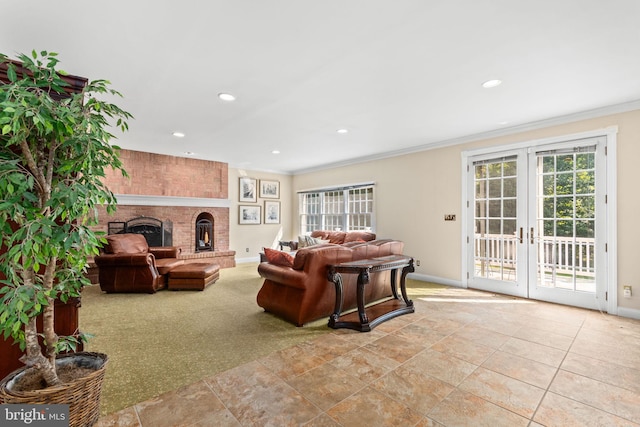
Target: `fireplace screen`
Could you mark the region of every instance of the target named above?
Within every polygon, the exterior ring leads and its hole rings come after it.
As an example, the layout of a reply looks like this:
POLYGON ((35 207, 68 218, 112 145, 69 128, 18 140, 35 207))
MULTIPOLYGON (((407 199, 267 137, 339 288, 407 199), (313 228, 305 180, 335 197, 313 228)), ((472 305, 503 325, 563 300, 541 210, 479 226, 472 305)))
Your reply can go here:
POLYGON ((114 234, 129 233, 142 234, 150 247, 167 246, 172 246, 172 221, 162 221, 155 218, 141 216, 125 222, 108 222, 108 234, 114 234))

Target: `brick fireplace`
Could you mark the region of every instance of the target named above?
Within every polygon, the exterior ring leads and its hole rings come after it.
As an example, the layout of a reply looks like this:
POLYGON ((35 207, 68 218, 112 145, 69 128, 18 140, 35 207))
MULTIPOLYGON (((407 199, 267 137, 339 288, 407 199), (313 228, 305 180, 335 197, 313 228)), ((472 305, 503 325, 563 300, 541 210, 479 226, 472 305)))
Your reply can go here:
POLYGON ((222 268, 235 267, 235 251, 229 251, 229 224, 228 169, 226 163, 168 156, 122 149, 120 157, 130 178, 126 178, 111 171, 107 175, 105 181, 110 190, 115 193, 118 200, 117 211, 109 216, 104 208, 99 211, 99 229, 107 233, 110 223, 126 222, 139 217, 153 218, 172 225, 171 230, 172 245, 181 248, 181 257, 188 261, 205 258, 212 259, 222 268), (207 233, 208 243, 204 242, 204 235, 197 236, 198 222, 204 219, 209 220, 211 233, 207 233))

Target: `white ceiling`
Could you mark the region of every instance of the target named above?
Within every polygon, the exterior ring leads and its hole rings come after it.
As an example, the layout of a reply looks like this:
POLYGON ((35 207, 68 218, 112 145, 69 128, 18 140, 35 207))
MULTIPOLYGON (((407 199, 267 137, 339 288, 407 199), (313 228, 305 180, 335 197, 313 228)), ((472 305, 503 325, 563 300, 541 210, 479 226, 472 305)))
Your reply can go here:
POLYGON ((106 78, 126 97, 117 103, 136 116, 127 134, 116 134, 122 148, 180 156, 191 150, 196 158, 228 162, 232 167, 290 173, 427 148, 569 115, 622 104, 636 108, 640 99, 640 0, 483 0, 234 0, 220 1, 112 0, 101 2, 82 0, 1 0, 0 51, 10 56, 35 49, 58 52, 64 71, 91 79, 106 78), (233 93, 238 99, 230 104, 216 98, 219 92, 233 93), (483 89, 482 82, 499 78, 504 84, 492 89, 483 89), (185 139, 172 136, 174 130, 186 133, 185 139), (339 128, 348 128, 349 134, 337 134, 339 128))

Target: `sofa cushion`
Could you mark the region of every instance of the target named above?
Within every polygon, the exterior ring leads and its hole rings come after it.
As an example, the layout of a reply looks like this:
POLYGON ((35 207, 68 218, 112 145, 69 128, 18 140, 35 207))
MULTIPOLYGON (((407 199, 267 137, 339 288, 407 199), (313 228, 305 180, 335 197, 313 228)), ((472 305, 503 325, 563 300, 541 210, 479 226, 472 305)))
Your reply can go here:
MULTIPOLYGON (((326 250, 330 250, 330 248, 339 249, 347 249, 349 248, 344 248, 340 245, 329 243, 323 243, 311 247, 307 247, 297 251, 295 255, 293 266, 293 270, 301 270, 305 269, 306 263, 318 252, 322 253, 326 250)), ((346 253, 352 254, 351 253, 350 249, 346 253)))
POLYGON ((340 244, 344 243, 347 232, 339 231, 316 230, 311 233, 311 236, 325 240, 329 240, 329 243, 340 244))
POLYGON ((356 260, 366 259, 373 258, 380 256, 380 247, 369 242, 361 244, 355 245, 352 247, 353 255, 353 259, 356 260))
POLYGON ((268 248, 264 248, 264 252, 268 262, 274 264, 289 267, 293 267, 294 259, 291 255, 285 252, 272 249, 268 248))
POLYGON ((184 264, 184 260, 172 258, 156 258, 155 262, 156 264, 156 268, 161 276, 162 275, 168 274, 171 270, 184 264))
POLYGON ((347 233, 344 239, 344 243, 347 243, 355 241, 371 241, 376 238, 376 234, 371 232, 361 231, 352 231, 347 233))
POLYGON ((143 235, 129 233, 127 234, 115 234, 106 236, 107 244, 104 248, 104 253, 119 254, 124 253, 128 254, 147 253, 149 248, 146 240, 143 235))
POLYGON ((356 240, 354 241, 346 242, 342 244, 342 246, 350 248, 356 247, 367 243, 366 241, 362 240, 356 240))
POLYGON ((370 242, 371 245, 375 245, 379 247, 379 251, 378 256, 399 255, 403 255, 404 246, 404 242, 396 240, 387 239, 383 239, 370 242))
POLYGON ((292 267, 295 270, 302 270, 304 267, 309 251, 310 248, 304 248, 302 249, 297 251, 294 260, 292 267))
POLYGON ((298 248, 303 248, 325 243, 329 243, 329 240, 327 240, 321 239, 317 237, 313 237, 309 235, 302 235, 298 236, 298 248))

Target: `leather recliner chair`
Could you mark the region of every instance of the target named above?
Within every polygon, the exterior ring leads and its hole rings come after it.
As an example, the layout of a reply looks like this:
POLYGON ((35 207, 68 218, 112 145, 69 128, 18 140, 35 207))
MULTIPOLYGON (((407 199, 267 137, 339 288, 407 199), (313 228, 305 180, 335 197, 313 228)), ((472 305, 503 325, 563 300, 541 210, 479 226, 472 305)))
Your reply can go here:
POLYGON ((166 276, 170 270, 185 263, 178 258, 180 249, 176 247, 149 247, 144 237, 139 234, 114 234, 106 237, 107 243, 103 248, 103 253, 95 257, 95 262, 99 269, 99 282, 101 290, 108 293, 154 293, 158 290, 166 287, 166 276))

